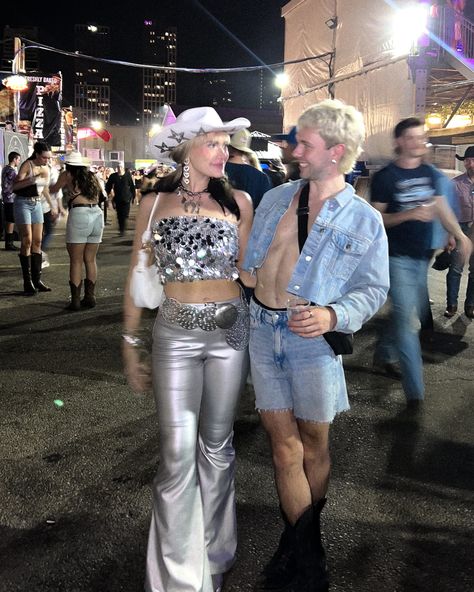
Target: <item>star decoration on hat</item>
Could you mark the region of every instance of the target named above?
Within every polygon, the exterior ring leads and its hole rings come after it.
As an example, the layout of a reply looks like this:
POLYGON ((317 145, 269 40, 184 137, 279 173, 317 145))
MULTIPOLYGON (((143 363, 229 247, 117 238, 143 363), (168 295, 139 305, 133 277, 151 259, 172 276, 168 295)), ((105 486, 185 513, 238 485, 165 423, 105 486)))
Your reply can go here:
POLYGON ((161 153, 169 152, 170 148, 166 143, 162 142, 161 146, 157 145, 154 146, 158 149, 159 149, 161 153))
POLYGON ((209 132, 205 131, 202 126, 199 129, 199 130, 191 132, 192 134, 199 135, 203 135, 209 132))
POLYGON ((173 130, 171 130, 171 135, 167 137, 172 140, 176 141, 177 144, 179 144, 184 141, 187 140, 184 136, 185 133, 183 132, 179 133, 173 130))

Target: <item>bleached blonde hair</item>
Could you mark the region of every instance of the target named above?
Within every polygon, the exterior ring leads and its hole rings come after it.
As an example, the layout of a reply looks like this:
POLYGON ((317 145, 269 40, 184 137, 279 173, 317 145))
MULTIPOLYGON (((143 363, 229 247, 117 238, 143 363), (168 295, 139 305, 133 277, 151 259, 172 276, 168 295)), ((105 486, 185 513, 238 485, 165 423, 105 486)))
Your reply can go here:
POLYGON ((346 147, 344 153, 337 168, 342 175, 350 172, 362 150, 362 146, 365 136, 365 128, 362 114, 354 107, 335 99, 326 99, 307 108, 298 119, 297 127, 314 129, 325 142, 328 149, 338 144, 342 144, 346 147))

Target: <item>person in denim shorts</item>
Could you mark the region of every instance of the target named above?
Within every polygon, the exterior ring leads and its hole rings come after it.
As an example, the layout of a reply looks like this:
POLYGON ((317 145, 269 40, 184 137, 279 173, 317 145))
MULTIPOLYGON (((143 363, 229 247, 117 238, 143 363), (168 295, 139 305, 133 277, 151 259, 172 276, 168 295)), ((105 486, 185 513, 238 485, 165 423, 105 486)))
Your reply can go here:
POLYGON ((46 200, 53 213, 57 214, 56 204, 52 204, 49 192, 49 176, 48 161, 51 156, 50 148, 46 143, 39 141, 33 145, 33 154, 23 162, 13 185, 13 190, 15 194, 14 207, 14 218, 20 234, 21 244, 19 257, 22 270, 24 294, 28 296, 34 295, 39 292, 48 292, 52 290, 41 281, 42 258, 43 214, 41 203, 42 195, 46 200))
POLYGON ((352 107, 335 100, 327 100, 307 108, 298 121, 294 156, 299 162, 301 180, 275 187, 265 195, 256 211, 243 269, 256 275, 255 290, 250 306, 250 346, 251 372, 256 395, 256 406, 270 441, 280 507, 285 527, 277 550, 258 578, 256 590, 327 591, 329 584, 320 530, 320 513, 325 503, 330 471, 329 427, 336 414, 348 409, 349 405, 341 356, 335 353, 323 335, 331 332, 352 333, 379 310, 386 299, 389 286, 387 241, 381 216, 345 182, 344 174, 351 170, 360 151, 365 132, 361 114, 352 107), (288 318, 287 302, 296 296, 307 299, 306 308, 288 318), (307 215, 307 237, 300 253, 298 230, 298 216, 307 215), (308 191, 308 207, 299 206, 300 194, 308 191))
POLYGON ((97 177, 89 168, 91 162, 77 151, 72 151, 64 157, 65 170, 60 174, 56 184, 50 189, 56 191, 63 187, 67 188, 69 197, 68 204, 69 211, 66 228, 66 243, 70 261, 69 272, 69 285, 72 299, 66 308, 71 311, 79 311, 81 307, 92 308, 96 306, 96 299, 95 292, 97 277, 97 254, 102 238, 104 225, 103 214, 99 206, 99 199, 101 195, 101 188, 97 177), (85 269, 84 290, 84 296, 81 301, 83 269, 85 269))

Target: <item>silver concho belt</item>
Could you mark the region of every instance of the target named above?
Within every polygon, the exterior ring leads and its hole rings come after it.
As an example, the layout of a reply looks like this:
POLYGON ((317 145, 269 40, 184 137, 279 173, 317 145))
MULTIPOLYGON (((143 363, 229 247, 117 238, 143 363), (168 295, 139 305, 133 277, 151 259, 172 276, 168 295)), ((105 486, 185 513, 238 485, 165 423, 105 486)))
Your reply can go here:
POLYGON ((247 302, 242 298, 237 304, 227 303, 207 303, 203 306, 195 306, 182 303, 172 298, 166 298, 160 306, 161 315, 169 323, 177 324, 186 330, 200 329, 207 331, 213 331, 217 329, 224 329, 227 343, 236 350, 243 350, 248 345, 249 335, 249 315, 247 302))

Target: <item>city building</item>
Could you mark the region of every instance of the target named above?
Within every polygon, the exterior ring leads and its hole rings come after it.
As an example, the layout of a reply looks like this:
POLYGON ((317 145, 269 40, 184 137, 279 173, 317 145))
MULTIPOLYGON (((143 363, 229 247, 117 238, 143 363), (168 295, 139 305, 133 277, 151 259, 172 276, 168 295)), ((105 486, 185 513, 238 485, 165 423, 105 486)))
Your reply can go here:
MULTIPOLYGON (((110 71, 106 63, 78 58, 75 61, 74 108, 74 114, 77 119, 78 125, 84 125, 96 120, 106 124, 110 123, 110 71)), ((75 51, 87 55, 94 56, 109 57, 111 52, 111 36, 109 27, 92 24, 80 24, 74 26, 74 39, 75 51)))
MULTIPOLYGON (((160 109, 164 104, 176 104, 176 72, 172 70, 162 70, 149 67, 144 67, 143 72, 143 95, 142 118, 144 130, 150 130, 152 126, 160 121, 161 113, 160 109)), ((143 49, 144 65, 151 65, 176 67, 177 51, 177 29, 173 27, 163 28, 158 27, 156 21, 147 18, 144 22, 143 49)))
MULTIPOLYGON (((14 55, 14 37, 26 39, 33 41, 38 41, 38 28, 35 26, 29 26, 13 27, 9 25, 5 25, 3 29, 3 34, 1 70, 7 72, 11 72, 14 55)), ((39 59, 39 49, 32 47, 24 52, 24 60, 26 72, 30 73, 39 71, 40 66, 39 59)))

